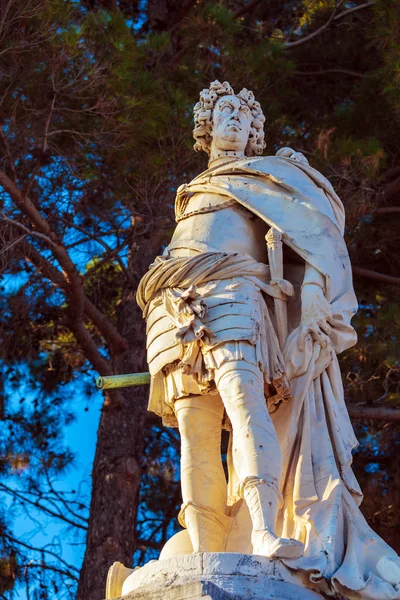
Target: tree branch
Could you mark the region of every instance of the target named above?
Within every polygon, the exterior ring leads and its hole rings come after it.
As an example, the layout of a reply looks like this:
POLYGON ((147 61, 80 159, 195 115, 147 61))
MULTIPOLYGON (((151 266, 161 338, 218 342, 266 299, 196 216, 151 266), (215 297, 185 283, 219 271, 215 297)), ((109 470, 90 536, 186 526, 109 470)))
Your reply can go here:
POLYGON ((47 149, 47 146, 49 130, 54 111, 56 99, 56 93, 54 89, 54 83, 53 74, 52 72, 53 90, 53 95, 50 107, 49 112, 46 119, 43 138, 42 143, 42 153, 45 154, 47 149))
POLYGON ((389 198, 393 196, 397 193, 400 192, 400 177, 396 178, 398 179, 395 179, 386 185, 384 189, 384 194, 386 198, 389 198))
POLYGON ((68 322, 69 327, 73 333, 77 341, 80 345, 85 355, 91 363, 98 373, 107 372, 108 374, 112 374, 112 370, 109 363, 101 355, 96 344, 93 339, 93 338, 85 326, 83 320, 75 321, 70 318, 69 317, 68 322))
POLYGON ((64 575, 75 581, 79 582, 79 577, 70 572, 45 563, 44 562, 40 562, 36 564, 31 562, 30 562, 24 567, 27 568, 36 568, 48 570, 52 571, 61 575, 64 575))
POLYGON ((137 546, 141 546, 146 548, 148 547, 157 550, 161 550, 163 546, 163 542, 157 542, 149 540, 139 539, 137 541, 137 546))
MULTIPOLYGON (((78 319, 73 319, 68 315, 68 326, 81 346, 86 357, 97 371, 102 375, 111 375, 112 371, 108 362, 100 353, 92 337, 86 329, 82 320, 78 319)), ((68 285, 62 274, 25 240, 21 244, 25 258, 35 266, 41 274, 63 290, 67 291, 68 285)), ((99 329, 110 333, 116 332, 118 338, 122 338, 127 346, 127 341, 118 334, 114 327, 94 305, 84 296, 84 309, 87 310, 89 317, 99 329)), ((119 342, 119 340, 114 341, 119 342)))
POLYGON ((2 531, 2 535, 13 543, 20 545, 30 550, 40 553, 45 553, 54 557, 60 562, 64 564, 67 568, 78 572, 79 574, 79 569, 69 564, 55 553, 51 551, 44 548, 37 548, 29 545, 9 535, 2 531))
MULTIPOLYGON (((98 329, 112 349, 117 353, 121 352, 127 349, 128 345, 127 341, 117 330, 113 323, 84 295, 84 311, 86 315, 98 329)), ((37 251, 33 247, 27 240, 21 241, 21 248, 26 260, 32 263, 41 274, 55 285, 66 292, 68 285, 66 280, 61 272, 59 271, 37 251)), ((112 374, 108 363, 100 354, 95 345, 96 354, 92 346, 90 356, 86 356, 100 374, 112 374)), ((73 323, 71 323, 71 331, 75 333, 73 329, 73 323)))
POLYGON ((389 214, 400 213, 400 206, 394 206, 390 207, 384 207, 378 208, 374 210, 373 214, 389 214))
POLYGON ((361 5, 355 6, 346 10, 335 17, 334 20, 338 20, 348 15, 370 7, 376 3, 376 0, 372 0, 361 5))
POLYGON ((55 246, 54 242, 46 235, 37 231, 31 230, 23 224, 8 217, 4 213, 0 212, 0 220, 8 223, 23 230, 26 235, 32 235, 44 240, 50 247, 55 246))
POLYGON ((74 517, 82 520, 86 523, 88 523, 88 518, 85 517, 73 511, 69 505, 68 501, 63 498, 61 494, 57 492, 54 487, 47 472, 46 473, 46 479, 50 490, 55 496, 58 501, 60 501, 67 511, 74 517))
MULTIPOLYGON (((91 361, 97 371, 106 373, 105 368, 108 364, 101 356, 89 333, 85 329, 83 321, 83 313, 87 315, 100 330, 114 351, 118 353, 127 349, 128 345, 126 339, 119 334, 114 326, 85 296, 82 278, 62 242, 53 231, 29 197, 25 194, 18 187, 4 172, 0 170, 0 184, 31 222, 34 228, 40 230, 34 234, 43 238, 49 245, 63 272, 62 276, 52 265, 47 264, 46 271, 54 276, 49 278, 62 288, 70 301, 68 309, 69 317, 75 328, 74 334, 80 339, 85 349, 91 353, 91 361), (101 371, 97 367, 103 364, 101 371), (92 362, 94 358, 97 366, 92 362)), ((31 253, 43 267, 47 261, 31 247, 33 251, 31 253)), ((26 227, 18 224, 22 229, 26 227)))
POLYGON ((389 181, 394 179, 400 176, 400 166, 390 167, 387 171, 386 170, 383 174, 383 179, 387 181, 389 181))
POLYGON ((241 17, 248 12, 263 2, 263 0, 252 0, 247 4, 242 7, 235 12, 233 13, 232 18, 235 19, 241 17))
POLYGON ((384 283, 391 285, 400 286, 400 278, 384 274, 367 269, 355 266, 354 265, 352 269, 354 274, 358 277, 365 278, 384 283))
POLYGON ((314 71, 297 71, 299 70, 294 71, 294 74, 303 76, 312 75, 318 75, 333 74, 335 73, 348 75, 353 77, 362 78, 367 75, 362 73, 340 68, 333 68, 329 69, 314 71))
MULTIPOLYGON (((176 54, 170 61, 170 64, 176 64, 180 61, 181 57, 185 55, 188 52, 197 47, 199 41, 195 40, 180 49, 176 54)), ((264 0, 251 0, 247 5, 242 7, 232 14, 232 18, 235 19, 239 18, 252 9, 259 5, 264 0)))
POLYGON ((360 406, 349 404, 347 404, 347 407, 350 417, 357 420, 361 420, 368 419, 385 421, 392 422, 396 422, 400 421, 400 409, 381 407, 376 407, 360 406))
MULTIPOLYGON (((117 253, 121 251, 128 243, 128 240, 125 240, 124 242, 112 250, 110 250, 92 266, 88 269, 86 271, 83 275, 84 280, 90 277, 92 277, 95 272, 103 266, 112 260, 113 260, 117 253)), ((128 281, 131 281, 131 277, 128 272, 126 274, 126 267, 124 273, 128 281)), ((118 261, 119 265, 122 261, 118 261)))
POLYGON ((8 493, 14 496, 23 502, 31 505, 58 519, 62 520, 73 526, 86 531, 87 527, 80 523, 74 522, 64 515, 56 512, 50 509, 39 502, 39 500, 35 501, 29 499, 24 496, 18 492, 7 486, 3 483, 0 483, 0 488, 1 488, 8 493))
POLYGON ((97 237, 95 233, 92 234, 76 224, 70 221, 66 222, 66 219, 61 219, 64 223, 87 236, 88 238, 93 240, 100 245, 106 250, 107 256, 114 256, 118 263, 128 282, 130 280, 130 276, 128 271, 122 261, 118 255, 120 248, 124 246, 126 243, 112 250, 101 238, 99 234, 97 237))
POLYGON ((99 330, 115 353, 119 353, 128 349, 128 340, 120 334, 112 323, 85 295, 84 304, 84 311, 87 316, 99 330))
POLYGON ((363 4, 346 10, 339 14, 336 13, 340 7, 343 3, 343 1, 337 6, 325 24, 318 29, 303 38, 292 42, 288 41, 283 44, 284 48, 289 49, 297 47, 306 43, 325 32, 329 28, 333 22, 343 18, 355 12, 369 7, 375 4, 376 0, 374 0, 363 4))
POLYGON ((26 194, 8 177, 4 171, 0 170, 0 185, 11 198, 22 212, 26 215, 33 226, 51 240, 51 248, 54 255, 62 268, 68 284, 66 292, 70 301, 69 306, 69 312, 74 318, 81 319, 83 314, 84 297, 83 288, 80 275, 75 265, 69 256, 61 241, 51 228, 47 221, 41 214, 27 194, 26 194))
POLYGON ((14 161, 13 161, 9 145, 6 137, 3 130, 2 126, 0 124, 0 137, 4 144, 9 161, 11 170, 15 181, 17 177, 15 169, 14 161))

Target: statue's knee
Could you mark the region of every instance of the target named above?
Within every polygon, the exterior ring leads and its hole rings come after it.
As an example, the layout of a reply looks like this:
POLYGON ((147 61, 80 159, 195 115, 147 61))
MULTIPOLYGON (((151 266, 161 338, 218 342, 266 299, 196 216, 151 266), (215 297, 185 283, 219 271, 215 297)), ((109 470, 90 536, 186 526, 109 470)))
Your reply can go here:
POLYGON ((220 393, 224 400, 224 403, 231 401, 236 402, 240 399, 249 399, 260 396, 264 398, 263 379, 262 374, 259 368, 251 364, 244 363, 244 365, 236 366, 228 364, 224 369, 220 369, 216 378, 216 384, 220 393))
POLYGON ((215 446, 219 449, 221 430, 222 415, 210 411, 192 407, 181 407, 177 406, 175 410, 182 442, 182 446, 188 444, 192 450, 201 448, 208 444, 207 448, 210 450, 215 446))
POLYGON ((175 412, 177 419, 181 436, 187 437, 193 429, 195 424, 194 417, 190 408, 178 408, 178 402, 176 402, 175 407, 175 412))

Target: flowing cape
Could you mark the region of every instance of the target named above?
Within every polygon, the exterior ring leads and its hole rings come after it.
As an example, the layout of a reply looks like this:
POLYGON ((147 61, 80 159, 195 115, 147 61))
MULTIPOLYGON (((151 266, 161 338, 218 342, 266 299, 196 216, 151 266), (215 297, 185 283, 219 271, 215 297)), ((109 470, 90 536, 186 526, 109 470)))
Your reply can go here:
MULTIPOLYGON (((205 171, 180 190, 179 196, 199 192, 216 193, 233 199, 282 233, 284 242, 300 256, 324 275, 327 281, 327 300, 332 303, 340 297, 346 296, 346 307, 342 307, 348 312, 348 321, 357 309, 357 302, 353 291, 351 266, 346 246, 343 239, 344 223, 344 211, 343 206, 328 180, 316 170, 309 166, 290 159, 278 157, 262 157, 240 160, 205 171)), ((179 211, 179 198, 177 205, 179 211)))
MULTIPOLYGON (((391 582, 387 564, 393 561, 400 565, 398 556, 367 524, 358 507, 362 499, 362 494, 351 468, 353 450, 357 444, 345 404, 340 371, 336 355, 356 343, 356 334, 349 321, 358 309, 353 287, 350 261, 343 237, 345 219, 343 205, 326 178, 308 165, 289 158, 274 156, 238 160, 209 169, 179 189, 176 204, 176 213, 182 212, 188 195, 196 193, 215 193, 233 199, 282 233, 283 242, 326 277, 325 295, 335 321, 330 336, 331 343, 325 351, 308 337, 304 351, 300 352, 297 345, 299 318, 299 286, 292 280, 298 295, 289 306, 290 333, 284 349, 286 369, 292 385, 292 400, 278 409, 272 416, 283 456, 283 472, 281 484, 284 501, 278 517, 277 535, 295 537, 305 543, 306 550, 303 558, 284 562, 288 567, 308 573, 311 581, 321 584, 324 593, 336 597, 340 595, 352 600, 400 600, 400 593, 391 582)), ((249 539, 250 531, 243 531, 243 539, 249 539)), ((230 490, 233 494, 234 487, 230 481, 230 490)), ((239 512, 247 509, 242 505, 239 512)))

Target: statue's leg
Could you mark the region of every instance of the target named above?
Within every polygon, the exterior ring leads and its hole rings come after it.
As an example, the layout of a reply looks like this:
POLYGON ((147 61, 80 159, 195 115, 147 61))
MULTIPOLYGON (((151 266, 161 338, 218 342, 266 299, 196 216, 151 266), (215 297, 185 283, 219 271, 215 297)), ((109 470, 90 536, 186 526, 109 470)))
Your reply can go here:
POLYGON ((226 362, 215 371, 215 382, 232 425, 233 437, 233 458, 235 469, 241 482, 240 493, 247 503, 253 523, 252 543, 254 553, 276 558, 291 558, 300 557, 304 551, 304 545, 296 540, 276 537, 275 530, 277 513, 282 500, 279 488, 282 471, 282 461, 280 449, 272 422, 269 415, 264 395, 263 375, 257 366, 242 360, 226 362))
POLYGON ((181 478, 183 505, 179 517, 181 524, 187 527, 194 552, 221 552, 225 550, 226 540, 232 518, 226 516, 227 485, 221 458, 221 427, 224 410, 223 405, 219 396, 211 395, 205 396, 193 396, 175 401, 174 407, 178 422, 181 438, 181 478))

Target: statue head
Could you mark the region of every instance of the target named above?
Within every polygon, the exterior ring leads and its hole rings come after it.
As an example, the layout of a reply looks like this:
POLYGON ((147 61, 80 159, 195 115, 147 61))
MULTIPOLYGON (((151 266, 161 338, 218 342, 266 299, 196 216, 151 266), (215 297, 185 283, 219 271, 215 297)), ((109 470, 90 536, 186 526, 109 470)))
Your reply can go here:
POLYGON ((203 89, 200 94, 200 99, 194 108, 194 116, 195 126, 193 133, 196 142, 194 146, 195 151, 204 151, 209 155, 217 156, 228 152, 238 156, 249 156, 260 155, 265 147, 263 127, 265 120, 260 104, 254 98, 254 93, 244 88, 236 95, 228 82, 221 83, 217 80, 211 83, 209 88, 203 89))

